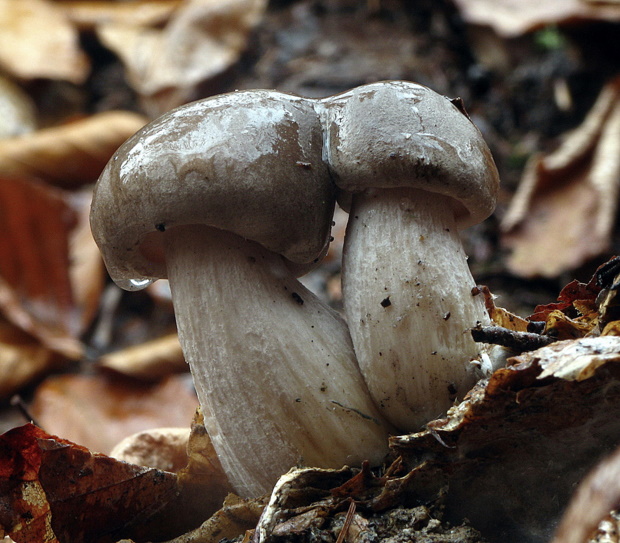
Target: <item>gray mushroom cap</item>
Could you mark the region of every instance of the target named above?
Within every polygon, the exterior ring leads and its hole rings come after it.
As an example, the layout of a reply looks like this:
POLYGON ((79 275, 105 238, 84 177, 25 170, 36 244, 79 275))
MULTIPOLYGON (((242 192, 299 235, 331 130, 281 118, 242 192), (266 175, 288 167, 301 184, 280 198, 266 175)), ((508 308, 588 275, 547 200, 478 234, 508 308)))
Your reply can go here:
POLYGON ((322 136, 320 122, 311 102, 295 96, 266 90, 254 90, 229 93, 183 106, 172 111, 147 125, 122 145, 104 169, 96 185, 91 211, 91 228, 112 278, 123 288, 134 288, 143 280, 167 277, 161 232, 179 225, 202 224, 229 231, 256 242, 284 257, 295 272, 305 272, 326 252, 335 198, 333 185, 322 157, 322 136))
POLYGON ((466 114, 447 98, 421 85, 404 81, 385 81, 358 87, 344 93, 321 100, 319 108, 324 122, 326 160, 337 185, 344 193, 338 195, 340 203, 347 209, 351 193, 383 188, 409 187, 447 195, 454 199, 454 209, 458 225, 462 228, 481 222, 493 212, 499 186, 499 176, 490 152, 479 131, 466 114))

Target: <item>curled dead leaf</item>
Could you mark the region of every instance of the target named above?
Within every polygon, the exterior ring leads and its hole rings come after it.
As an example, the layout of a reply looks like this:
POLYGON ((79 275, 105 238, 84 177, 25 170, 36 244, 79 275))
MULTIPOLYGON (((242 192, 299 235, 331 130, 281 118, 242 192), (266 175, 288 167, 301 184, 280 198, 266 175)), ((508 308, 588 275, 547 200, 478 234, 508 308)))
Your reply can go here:
POLYGON ((539 28, 550 25, 594 20, 613 21, 620 21, 620 7, 617 2, 611 1, 585 0, 549 0, 542 2, 535 0, 455 0, 457 5, 465 21, 471 24, 491 26, 497 33, 505 37, 514 37, 539 28))
POLYGON ((88 449, 44 432, 32 424, 10 430, 0 437, 0 533, 8 534, 18 543, 36 541, 52 543, 63 541, 78 543, 110 541, 110 533, 119 532, 129 535, 136 524, 145 523, 166 504, 175 498, 177 493, 176 477, 172 474, 119 462, 103 455, 92 454, 88 449))
POLYGON ((172 373, 185 372, 189 370, 185 361, 178 338, 178 334, 174 333, 134 346, 107 354, 101 357, 98 362, 99 367, 128 376, 143 380, 154 381, 172 373))
POLYGON ((133 24, 154 26, 163 24, 178 7, 182 4, 184 0, 127 0, 120 2, 113 0, 56 0, 56 4, 62 9, 68 18, 82 30, 91 30, 99 24, 118 23, 130 20, 133 24))
POLYGON ((138 25, 134 23, 123 23, 100 25, 97 32, 102 43, 116 53, 124 64, 129 83, 142 96, 145 109, 154 116, 195 98, 197 85, 222 72, 236 62, 245 48, 249 34, 261 19, 267 4, 266 0, 191 0, 180 6, 163 29, 138 25))
POLYGON ((45 347, 41 343, 12 324, 0 318, 0 399, 6 399, 35 379, 53 370, 58 369, 63 366, 63 358, 56 353, 45 347))
POLYGON ((69 238, 78 221, 76 213, 62 192, 27 179, 5 177, 0 184, 0 228, 3 233, 0 239, 0 309, 7 319, 42 342, 46 347, 70 358, 78 358, 82 352, 82 346, 77 338, 82 329, 79 311, 74 304, 73 291, 69 274, 70 262, 69 238))
POLYGON ((513 273, 526 277, 537 276, 554 277, 564 271, 573 269, 608 250, 612 231, 616 218, 618 194, 620 187, 620 76, 607 83, 582 125, 569 135, 555 152, 548 155, 536 155, 528 163, 520 185, 502 223, 503 243, 512 250, 507 265, 513 273))
POLYGON ((78 33, 55 3, 43 0, 0 0, 0 68, 19 79, 45 78, 66 80, 78 84, 84 82, 88 74, 89 67, 86 55, 80 50, 78 33))
POLYGON ((94 115, 85 119, 59 126, 40 130, 23 136, 0 141, 0 173, 15 176, 33 176, 65 188, 71 188, 95 181, 105 165, 119 146, 145 124, 146 119, 134 113, 122 111, 112 111, 94 115))
POLYGON ((114 458, 129 463, 176 473, 187 465, 188 459, 187 449, 190 433, 190 427, 169 427, 165 428, 156 428, 142 431, 127 437, 113 447, 109 455, 114 458))
POLYGON ((82 357, 83 349, 79 337, 89 325, 97 309, 105 277, 101 258, 89 228, 88 213, 91 197, 91 192, 69 193, 28 178, 2 177, 0 181, 0 228, 3 234, 0 240, 0 310, 7 320, 40 342, 43 347, 71 359, 82 357))
POLYGON ((124 438, 140 431, 163 426, 184 426, 191 421, 198 402, 189 382, 182 377, 173 376, 156 383, 145 383, 99 375, 63 375, 46 379, 37 389, 31 408, 32 414, 42 426, 51 432, 65 436, 73 441, 81 443, 93 450, 107 453, 124 438))

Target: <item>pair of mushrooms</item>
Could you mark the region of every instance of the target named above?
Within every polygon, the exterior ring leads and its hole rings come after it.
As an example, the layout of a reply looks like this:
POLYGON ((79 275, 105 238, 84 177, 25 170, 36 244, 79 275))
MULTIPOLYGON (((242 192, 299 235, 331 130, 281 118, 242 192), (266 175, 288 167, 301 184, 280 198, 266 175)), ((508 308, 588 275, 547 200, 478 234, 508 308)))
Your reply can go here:
POLYGON ((485 219, 493 210, 499 180, 490 153, 476 127, 451 101, 422 86, 406 82, 380 82, 325 99, 313 100, 267 90, 238 91, 183 106, 150 123, 125 143, 106 166, 96 187, 91 214, 92 230, 112 278, 123 288, 138 289, 157 278, 169 278, 182 348, 192 372, 209 435, 233 486, 242 497, 268 492, 280 474, 297 464, 327 467, 382 461, 390 431, 411 431, 442 413, 476 381, 475 368, 468 362, 480 353, 468 330, 488 320, 482 300, 472 295, 473 282, 456 229, 485 219), (350 210, 342 272, 346 322, 295 279, 315 267, 327 250, 337 190, 342 205, 350 210))

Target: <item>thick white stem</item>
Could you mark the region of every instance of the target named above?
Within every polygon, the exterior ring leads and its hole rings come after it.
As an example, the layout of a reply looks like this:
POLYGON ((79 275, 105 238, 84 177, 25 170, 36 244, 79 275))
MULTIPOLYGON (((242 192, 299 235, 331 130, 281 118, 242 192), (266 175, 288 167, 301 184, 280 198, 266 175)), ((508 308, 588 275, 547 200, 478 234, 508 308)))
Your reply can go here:
POLYGON ((279 476, 297 464, 321 467, 339 467, 348 463, 355 465, 366 459, 378 464, 387 450, 387 432, 359 371, 347 327, 340 317, 291 276, 280 256, 235 235, 204 227, 179 227, 166 233, 166 259, 181 344, 191 368, 200 402, 205 412, 205 424, 224 469, 237 492, 243 496, 255 496, 269 491, 279 476))
POLYGON ((489 323, 482 296, 472 296, 474 284, 456 227, 449 198, 413 189, 382 189, 354 196, 346 235, 342 276, 345 310, 360 367, 371 393, 382 414, 401 431, 416 431, 426 422, 443 414, 457 398, 462 398, 476 381, 476 371, 470 360, 478 355, 479 349, 468 331, 478 323, 489 323))

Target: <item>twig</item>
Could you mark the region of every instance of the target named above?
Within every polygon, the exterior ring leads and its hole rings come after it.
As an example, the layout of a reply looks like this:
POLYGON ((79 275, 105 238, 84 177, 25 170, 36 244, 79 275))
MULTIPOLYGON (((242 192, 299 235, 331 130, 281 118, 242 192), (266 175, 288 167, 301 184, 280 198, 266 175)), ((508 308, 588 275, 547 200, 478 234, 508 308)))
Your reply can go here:
POLYGON ((355 501, 351 500, 344 522, 341 530, 335 543, 343 543, 347 535, 354 516, 356 510, 356 506, 355 501))
POLYGON ((504 346, 518 353, 535 350, 550 344, 556 341, 553 337, 527 332, 519 332, 497 326, 482 326, 471 329, 471 333, 474 341, 504 346))

